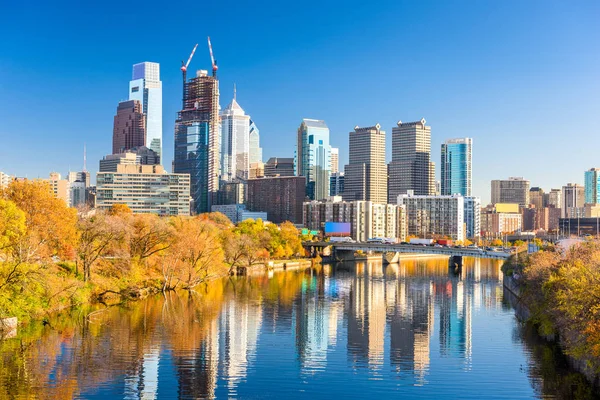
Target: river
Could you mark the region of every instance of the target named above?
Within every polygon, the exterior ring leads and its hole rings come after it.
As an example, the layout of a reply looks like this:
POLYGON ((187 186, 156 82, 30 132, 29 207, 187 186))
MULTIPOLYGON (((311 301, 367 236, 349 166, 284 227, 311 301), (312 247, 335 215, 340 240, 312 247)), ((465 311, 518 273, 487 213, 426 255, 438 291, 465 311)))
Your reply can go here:
POLYGON ((162 295, 116 307, 79 310, 50 318, 46 324, 37 323, 20 330, 15 337, 0 342, 0 398, 102 399, 237 398, 403 398, 440 399, 597 398, 582 376, 568 369, 559 349, 540 340, 532 329, 519 323, 503 293, 501 263, 494 260, 465 259, 464 269, 458 275, 448 271, 447 259, 404 260, 398 265, 384 265, 380 262, 327 265, 310 270, 278 272, 263 276, 230 278, 199 287, 196 293, 162 295))

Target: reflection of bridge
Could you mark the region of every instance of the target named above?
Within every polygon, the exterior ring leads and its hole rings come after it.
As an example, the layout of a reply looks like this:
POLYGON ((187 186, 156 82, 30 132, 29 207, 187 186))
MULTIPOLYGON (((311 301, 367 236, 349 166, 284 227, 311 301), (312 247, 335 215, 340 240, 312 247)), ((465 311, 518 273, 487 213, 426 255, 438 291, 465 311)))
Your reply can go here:
POLYGON ((325 248, 330 247, 332 256, 336 258, 346 258, 358 251, 366 253, 382 253, 385 261, 392 263, 398 262, 400 254, 417 254, 430 255, 449 256, 452 263, 457 262, 462 266, 462 257, 486 258, 491 259, 506 259, 512 254, 507 252, 488 251, 477 248, 464 248, 442 247, 402 244, 364 243, 334 242, 303 242, 303 246, 312 253, 317 253, 322 254, 325 248))

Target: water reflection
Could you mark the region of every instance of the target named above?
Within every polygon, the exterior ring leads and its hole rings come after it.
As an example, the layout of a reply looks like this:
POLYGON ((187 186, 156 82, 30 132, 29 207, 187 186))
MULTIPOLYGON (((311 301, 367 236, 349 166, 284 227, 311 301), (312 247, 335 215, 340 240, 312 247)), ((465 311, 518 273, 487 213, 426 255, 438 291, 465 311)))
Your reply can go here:
MULTIPOLYGON (((547 369, 529 335, 516 325, 512 312, 503 302, 500 263, 492 260, 466 260, 465 267, 457 274, 449 271, 446 259, 420 259, 389 265, 370 261, 334 266, 326 265, 309 271, 277 273, 253 278, 225 279, 191 293, 170 294, 131 304, 127 307, 99 310, 84 318, 90 311, 55 318, 49 327, 33 325, 20 332, 17 338, 0 343, 0 397, 152 399, 156 398, 291 397, 336 395, 354 397, 359 393, 389 397, 400 395, 425 398, 449 397, 502 397, 563 396, 562 388, 548 381, 557 377, 543 372, 547 369), (522 365, 529 365, 524 374, 522 365)), ((590 388, 579 378, 572 379, 585 395, 592 396, 590 388)))

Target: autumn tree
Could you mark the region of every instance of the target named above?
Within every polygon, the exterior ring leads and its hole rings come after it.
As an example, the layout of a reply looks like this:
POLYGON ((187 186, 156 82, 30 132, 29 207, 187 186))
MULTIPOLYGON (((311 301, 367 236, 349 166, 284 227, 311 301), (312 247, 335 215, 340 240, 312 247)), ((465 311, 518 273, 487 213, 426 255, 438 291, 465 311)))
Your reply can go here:
POLYGON ((163 259, 163 274, 165 281, 164 289, 172 289, 180 283, 186 289, 190 290, 199 284, 226 273, 227 268, 224 262, 223 251, 219 237, 219 229, 215 223, 207 219, 199 217, 189 218, 185 217, 174 217, 171 221, 174 231, 174 242, 165 252, 163 259), (176 279, 178 283, 173 286, 171 282, 176 279))
POLYGON ((173 228, 166 218, 162 218, 155 214, 135 214, 132 219, 132 228, 130 238, 130 244, 131 258, 140 262, 144 261, 150 257, 167 249, 173 243, 173 228))

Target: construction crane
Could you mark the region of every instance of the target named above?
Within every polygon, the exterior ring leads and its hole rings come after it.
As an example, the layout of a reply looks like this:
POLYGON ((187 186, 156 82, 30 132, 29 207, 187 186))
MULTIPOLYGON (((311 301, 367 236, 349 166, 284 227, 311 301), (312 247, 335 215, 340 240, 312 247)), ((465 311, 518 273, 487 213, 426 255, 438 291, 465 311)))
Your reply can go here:
POLYGON ((183 82, 185 85, 186 81, 186 77, 187 69, 192 59, 198 45, 199 44, 196 44, 193 49, 187 61, 187 63, 181 62, 182 66, 181 65, 181 70, 183 74, 183 82))
POLYGON ((208 37, 208 45, 211 59, 212 65, 212 73, 213 77, 216 77, 216 74, 218 67, 213 55, 212 45, 211 44, 210 37, 208 37))

